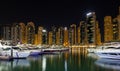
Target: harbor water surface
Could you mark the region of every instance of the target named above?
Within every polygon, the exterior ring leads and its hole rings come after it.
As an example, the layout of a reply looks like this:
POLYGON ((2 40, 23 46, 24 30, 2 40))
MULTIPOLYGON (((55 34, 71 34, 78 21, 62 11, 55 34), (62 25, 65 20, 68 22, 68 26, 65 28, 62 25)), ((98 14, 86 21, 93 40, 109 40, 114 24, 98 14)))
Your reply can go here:
POLYGON ((60 52, 56 54, 47 54, 33 57, 29 57, 26 59, 15 59, 12 61, 0 61, 0 71, 120 71, 120 60, 105 59, 101 59, 96 56, 97 55, 90 53, 92 54, 87 53, 86 50, 77 49, 73 49, 70 51, 64 52, 60 52))

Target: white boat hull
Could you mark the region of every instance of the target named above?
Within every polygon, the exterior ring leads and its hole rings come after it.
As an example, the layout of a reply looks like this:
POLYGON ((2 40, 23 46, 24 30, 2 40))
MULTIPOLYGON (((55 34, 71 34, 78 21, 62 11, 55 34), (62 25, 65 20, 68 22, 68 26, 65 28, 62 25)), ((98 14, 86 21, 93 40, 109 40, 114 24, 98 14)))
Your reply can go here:
POLYGON ((100 50, 95 52, 99 57, 100 58, 105 58, 116 59, 120 59, 120 50, 118 49, 107 49, 103 50, 100 50))
POLYGON ((96 54, 100 57, 98 58, 103 58, 116 59, 120 59, 120 55, 116 55, 104 54, 98 53, 96 54))
POLYGON ((67 51, 70 49, 68 48, 49 48, 47 49, 43 49, 44 52, 56 52, 67 51))
POLYGON ((120 60, 110 59, 100 59, 96 61, 95 60, 95 64, 101 67, 109 69, 120 70, 120 60))
POLYGON ((31 51, 30 56, 36 56, 42 54, 42 51, 40 50, 29 50, 31 51))
POLYGON ((0 53, 4 56, 5 55, 12 56, 14 58, 26 58, 30 55, 30 51, 14 51, 14 49, 12 54, 11 51, 3 51, 0 53))

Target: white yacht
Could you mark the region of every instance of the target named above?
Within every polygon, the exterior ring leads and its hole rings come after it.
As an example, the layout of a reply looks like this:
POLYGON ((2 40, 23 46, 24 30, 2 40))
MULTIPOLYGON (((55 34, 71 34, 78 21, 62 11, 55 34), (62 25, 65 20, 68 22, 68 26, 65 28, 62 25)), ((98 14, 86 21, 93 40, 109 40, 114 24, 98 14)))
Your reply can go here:
POLYGON ((13 58, 26 58, 30 55, 30 51, 21 50, 19 47, 9 46, 10 47, 6 47, 4 48, 3 46, 1 53, 0 51, 2 57, 3 56, 7 56, 5 55, 10 56, 13 58))
POLYGON ((0 56, 9 56, 13 58, 26 58, 30 55, 30 51, 22 50, 17 46, 12 46, 10 42, 9 43, 8 45, 8 41, 3 41, 5 42, 1 41, 0 42, 0 56), (6 44, 6 42, 7 42, 7 43, 6 44))
POLYGON ((41 55, 43 53, 42 49, 31 47, 33 48, 28 48, 27 50, 31 52, 30 55, 30 56, 34 56, 41 55))
POLYGON ((116 59, 120 59, 120 44, 115 45, 105 46, 106 49, 100 50, 96 50, 95 53, 101 58, 107 58, 116 59))
POLYGON ((94 53, 96 49, 97 48, 87 48, 87 51, 90 53, 94 53))
POLYGON ((120 60, 116 60, 115 58, 115 60, 111 59, 99 59, 95 61, 95 63, 96 65, 107 69, 120 70, 120 60))
POLYGON ((105 49, 105 47, 103 46, 96 46, 98 47, 93 47, 87 48, 87 51, 90 53, 95 53, 96 51, 105 49))
POLYGON ((90 48, 87 48, 87 51, 90 53, 95 53, 97 51, 101 51, 105 49, 109 49, 113 47, 114 48, 116 48, 120 46, 120 42, 111 42, 109 43, 105 43, 102 45, 90 48))
POLYGON ((21 45, 17 45, 17 47, 18 47, 22 50, 26 51, 30 51, 30 53, 31 51, 30 56, 36 56, 42 54, 42 49, 34 46, 27 46, 23 44, 21 45))

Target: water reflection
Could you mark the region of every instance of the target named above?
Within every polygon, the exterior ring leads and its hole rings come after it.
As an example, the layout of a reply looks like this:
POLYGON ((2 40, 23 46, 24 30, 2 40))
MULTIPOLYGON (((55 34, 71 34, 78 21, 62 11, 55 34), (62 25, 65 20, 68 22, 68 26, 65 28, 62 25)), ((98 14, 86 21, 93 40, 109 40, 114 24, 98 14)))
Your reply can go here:
POLYGON ((0 63, 0 71, 10 71, 8 70, 12 68, 6 64, 4 64, 0 63))
POLYGON ((30 67, 30 62, 28 60, 24 59, 15 59, 12 61, 0 61, 0 71, 5 71, 3 70, 8 71, 9 71, 17 67, 21 68, 25 67, 23 68, 28 67, 30 67))
POLYGON ((30 57, 26 59, 21 60, 21 59, 12 61, 8 62, 10 61, 0 61, 0 71, 115 71, 115 69, 120 70, 120 60, 102 60, 100 59, 96 61, 95 57, 94 59, 94 54, 87 54, 84 49, 77 49, 79 48, 75 49, 69 52, 65 52, 57 54, 53 55, 55 54, 48 54, 47 56, 47 54, 35 57, 30 57), (106 67, 109 69, 104 68, 106 67), (110 69, 111 68, 113 69, 110 69))
POLYGON ((87 56, 92 58, 96 59, 100 58, 94 53, 88 53, 87 56))
POLYGON ((95 61, 95 64, 99 66, 104 68, 116 70, 120 70, 120 60, 107 59, 97 59, 99 60, 95 61))
POLYGON ((67 71, 67 63, 66 59, 64 63, 65 71, 67 71))
POLYGON ((26 59, 29 61, 35 61, 43 59, 42 58, 42 56, 31 56, 26 59))
MULTIPOLYGON (((52 68, 52 71, 68 71, 68 65, 66 57, 65 57, 65 61, 62 57, 64 57, 60 54, 61 55, 44 55, 42 58, 42 71, 48 71, 46 70, 50 71, 52 68)), ((68 54, 66 52, 66 55, 65 56, 68 54)))
POLYGON ((42 59, 42 71, 46 71, 46 58, 44 56, 42 59))
POLYGON ((14 68, 19 66, 20 67, 30 67, 30 62, 28 60, 24 59, 17 59, 13 61, 12 62, 12 67, 14 68))

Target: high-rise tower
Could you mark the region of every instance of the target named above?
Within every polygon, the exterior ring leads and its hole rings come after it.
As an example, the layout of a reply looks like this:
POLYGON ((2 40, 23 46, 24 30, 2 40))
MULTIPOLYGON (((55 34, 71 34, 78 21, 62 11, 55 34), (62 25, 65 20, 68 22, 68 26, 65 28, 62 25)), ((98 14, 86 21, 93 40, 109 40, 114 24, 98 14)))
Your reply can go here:
POLYGON ((70 26, 71 30, 71 35, 72 33, 71 37, 72 41, 71 40, 72 45, 75 45, 76 43, 76 24, 73 24, 70 26))
POLYGON ((119 26, 117 18, 114 18, 113 21, 112 29, 113 35, 112 34, 113 38, 113 41, 118 41, 119 39, 119 33, 120 35, 119 30, 120 29, 119 26))
POLYGON ((54 44, 51 42, 53 41, 52 38, 53 34, 50 30, 48 33, 48 44, 50 45, 54 44))
POLYGON ((46 33, 48 33, 46 29, 44 28, 42 31, 42 44, 47 45, 48 43, 48 34, 46 33))
POLYGON ((43 27, 39 26, 38 29, 38 44, 42 45, 42 38, 43 32, 42 34, 43 27))
POLYGON ((66 26, 64 29, 64 44, 62 45, 67 46, 69 45, 69 41, 68 38, 69 40, 68 34, 68 30, 66 26))
POLYGON ((118 38, 119 42, 120 40, 120 5, 119 7, 119 13, 117 17, 118 29, 118 35, 119 33, 118 38))
POLYGON ((96 42, 95 36, 96 38, 95 34, 96 28, 95 30, 96 22, 96 17, 95 12, 89 12, 88 14, 87 12, 86 19, 86 34, 87 38, 86 36, 87 40, 87 44, 88 44, 92 45, 93 43, 93 45, 97 43, 96 42))
POLYGON ((54 26, 52 26, 52 34, 53 32, 52 36, 52 40, 53 44, 56 44, 56 29, 58 29, 54 26))
POLYGON ((104 42, 108 42, 113 40, 113 31, 112 18, 111 16, 105 16, 104 19, 104 42))
POLYGON ((64 30, 63 29, 65 28, 61 27, 59 28, 60 36, 60 45, 63 45, 64 39, 63 41, 64 37, 64 30))
POLYGON ((34 44, 35 34, 35 27, 33 22, 28 22, 26 28, 26 39, 28 44, 34 44))
POLYGON ((80 33, 81 34, 80 37, 81 38, 80 43, 84 45, 87 44, 87 39, 86 35, 87 37, 86 33, 87 29, 86 31, 86 25, 85 21, 81 21, 80 24, 80 30, 81 28, 80 33))
POLYGON ((56 33, 56 44, 59 45, 60 45, 60 29, 59 27, 56 33))
POLYGON ((20 42, 24 44, 26 42, 25 38, 26 38, 25 34, 26 36, 26 32, 24 31, 26 31, 25 24, 21 22, 20 24, 19 22, 20 30, 20 42))
POLYGON ((101 36, 100 32, 99 23, 100 22, 96 21, 95 30, 96 30, 95 35, 95 40, 96 40, 95 44, 97 45, 101 45, 101 36))
POLYGON ((13 44, 18 44, 16 43, 20 42, 20 27, 18 23, 14 23, 11 28, 11 39, 13 42, 13 44))
POLYGON ((79 27, 77 29, 77 44, 80 44, 81 42, 80 43, 81 39, 81 29, 79 24, 79 27))
POLYGON ((4 25, 3 28, 3 40, 11 40, 11 25, 4 25))

